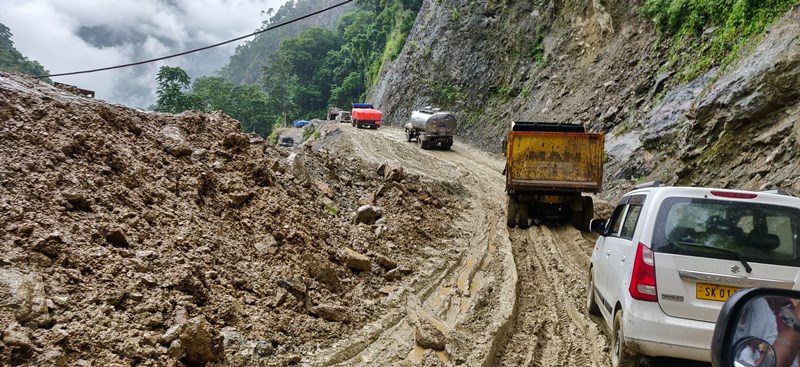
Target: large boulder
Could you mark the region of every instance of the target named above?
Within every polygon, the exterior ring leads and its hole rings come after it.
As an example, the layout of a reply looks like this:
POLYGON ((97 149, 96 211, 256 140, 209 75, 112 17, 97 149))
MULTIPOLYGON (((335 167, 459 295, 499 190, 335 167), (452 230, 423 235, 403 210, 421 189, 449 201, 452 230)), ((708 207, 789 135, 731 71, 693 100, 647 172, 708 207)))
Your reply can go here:
POLYGON ((172 327, 158 339, 162 345, 169 345, 168 353, 171 357, 179 359, 185 359, 189 365, 204 366, 210 363, 215 363, 225 361, 223 338, 219 331, 214 328, 203 316, 198 316, 185 321, 172 327))
POLYGON ((340 253, 340 257, 345 266, 354 270, 360 271, 367 272, 371 271, 371 261, 367 256, 349 248, 345 247, 340 253))
POLYGON ((370 225, 374 224, 377 219, 381 218, 383 213, 381 207, 369 205, 363 205, 358 208, 354 216, 353 223, 356 224, 362 223, 370 225))
POLYGON ((44 326, 52 323, 52 318, 49 313, 43 280, 41 276, 35 273, 29 274, 23 274, 15 270, 0 268, 0 306, 4 306, 8 307, 14 311, 15 320, 22 325, 44 326))
POLYGON ((303 181, 312 182, 312 178, 306 166, 304 157, 302 155, 292 152, 287 158, 288 163, 292 173, 296 178, 303 181))
POLYGON ((188 156, 192 154, 192 149, 186 142, 179 128, 172 125, 166 125, 160 132, 159 140, 164 150, 168 153, 176 157, 188 156))
POLYGON ((444 351, 446 344, 446 339, 444 333, 443 333, 433 325, 427 322, 422 322, 416 327, 415 335, 416 343, 422 347, 439 351, 444 351))

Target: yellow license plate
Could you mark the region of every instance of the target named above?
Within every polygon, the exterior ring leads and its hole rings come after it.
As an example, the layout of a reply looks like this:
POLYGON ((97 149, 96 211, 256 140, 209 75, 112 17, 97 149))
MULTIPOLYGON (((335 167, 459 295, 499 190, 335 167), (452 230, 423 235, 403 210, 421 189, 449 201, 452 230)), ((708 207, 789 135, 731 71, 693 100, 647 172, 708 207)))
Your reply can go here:
POLYGON ((696 298, 701 299, 717 301, 723 302, 734 293, 741 288, 722 286, 718 285, 698 283, 696 286, 696 298))
POLYGON ((561 196, 557 195, 543 195, 542 198, 542 202, 550 204, 557 204, 561 202, 561 196))

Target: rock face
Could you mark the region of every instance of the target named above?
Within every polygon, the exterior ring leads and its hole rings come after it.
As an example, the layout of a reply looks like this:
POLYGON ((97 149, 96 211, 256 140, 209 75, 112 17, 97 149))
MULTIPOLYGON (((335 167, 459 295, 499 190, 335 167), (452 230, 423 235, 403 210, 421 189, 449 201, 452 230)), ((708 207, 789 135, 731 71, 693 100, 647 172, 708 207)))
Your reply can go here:
POLYGON ((626 1, 607 3, 594 0, 564 7, 552 2, 525 2, 505 3, 458 0, 446 3, 425 0, 400 56, 385 66, 370 98, 384 110, 384 124, 399 126, 407 122, 412 110, 431 104, 455 112, 459 120, 458 138, 497 153, 510 120, 582 123, 590 130, 606 132, 606 146, 616 150, 607 161, 603 197, 612 200, 632 187, 637 180, 659 180, 670 184, 715 186, 756 189, 765 185, 800 192, 800 176, 796 165, 797 137, 798 86, 798 6, 793 8, 756 41, 755 47, 743 47, 735 63, 713 70, 693 80, 683 81, 674 68, 696 62, 684 59, 675 65, 666 62, 667 46, 654 47, 659 36, 651 21, 637 15, 642 2, 626 1), (537 61, 530 50, 542 49, 541 61, 537 61))
POLYGON ((630 104, 649 93, 656 81, 657 65, 652 65, 649 53, 657 36, 651 26, 637 15, 640 4, 634 1, 615 2, 604 6, 597 0, 563 7, 551 2, 525 2, 505 3, 458 0, 444 4, 438 1, 425 0, 403 50, 394 62, 387 65, 372 94, 373 99, 384 111, 384 121, 390 125, 402 125, 409 119, 412 110, 428 105, 433 105, 455 112, 459 121, 458 137, 495 152, 500 150, 500 139, 512 121, 584 122, 592 129, 606 131, 631 117, 630 104), (531 49, 538 47, 543 50, 539 62, 531 49))
POLYGON ((740 60, 714 82, 706 86, 707 92, 695 102, 695 109, 687 129, 681 140, 681 159, 693 173, 686 175, 686 179, 702 184, 715 180, 732 186, 756 189, 763 186, 782 188, 795 192, 800 191, 800 175, 797 168, 800 125, 797 113, 800 109, 800 91, 796 86, 800 84, 800 8, 796 7, 771 28, 769 32, 750 54, 740 60), (705 174, 703 168, 716 165, 722 174, 718 177, 712 178, 705 174))

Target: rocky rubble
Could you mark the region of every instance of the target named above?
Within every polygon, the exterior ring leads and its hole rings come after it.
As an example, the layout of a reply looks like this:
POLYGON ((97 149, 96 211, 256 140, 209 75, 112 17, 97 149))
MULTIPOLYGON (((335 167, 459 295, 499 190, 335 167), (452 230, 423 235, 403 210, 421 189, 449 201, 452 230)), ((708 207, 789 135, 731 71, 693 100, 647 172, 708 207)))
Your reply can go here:
POLYGON ((302 364, 304 354, 331 344, 381 315, 383 286, 412 280, 418 273, 416 258, 432 248, 445 248, 448 239, 458 234, 446 225, 465 205, 449 184, 422 180, 391 161, 378 173, 378 167, 307 144, 294 150, 274 147, 239 131, 238 122, 221 113, 173 115, 145 112, 71 94, 31 79, 0 73, 0 252, 0 365, 47 366, 250 366, 302 364), (372 221, 353 221, 362 204, 373 209, 372 221))

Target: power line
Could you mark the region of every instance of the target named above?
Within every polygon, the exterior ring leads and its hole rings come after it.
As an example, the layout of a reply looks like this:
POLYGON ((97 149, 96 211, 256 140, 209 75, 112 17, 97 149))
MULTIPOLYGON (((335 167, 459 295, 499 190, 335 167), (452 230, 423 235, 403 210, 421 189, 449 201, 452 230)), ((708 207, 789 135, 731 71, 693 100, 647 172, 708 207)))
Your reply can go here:
POLYGON ((209 49, 237 41, 281 27, 339 7, 354 1, 355 0, 346 0, 337 4, 286 22, 277 24, 244 36, 239 37, 215 44, 175 54, 152 59, 119 65, 95 69, 72 72, 36 76, 42 78, 65 76, 90 73, 128 67, 145 64, 181 56, 209 49))

